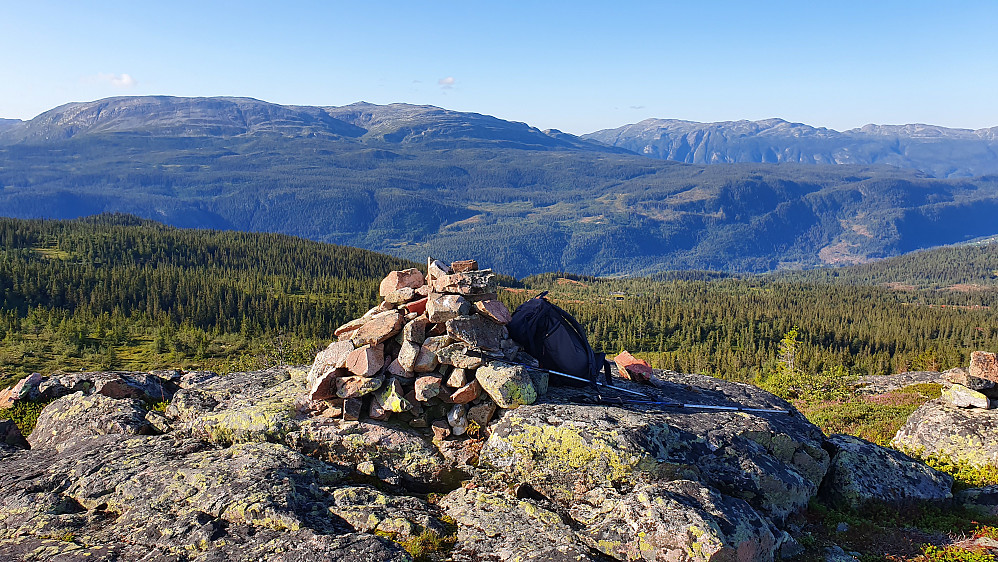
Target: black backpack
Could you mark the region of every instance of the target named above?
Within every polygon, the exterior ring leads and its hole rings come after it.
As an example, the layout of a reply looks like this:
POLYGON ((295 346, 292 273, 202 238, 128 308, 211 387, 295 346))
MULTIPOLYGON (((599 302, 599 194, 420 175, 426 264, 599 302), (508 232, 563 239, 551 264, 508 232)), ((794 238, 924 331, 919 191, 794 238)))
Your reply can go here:
POLYGON ((583 379, 577 380, 552 373, 551 384, 578 387, 596 383, 602 369, 606 383, 610 384, 610 366, 604 354, 594 352, 588 341, 583 328, 570 314, 545 299, 546 291, 516 308, 507 327, 510 337, 530 355, 539 361, 543 369, 562 373, 583 379))

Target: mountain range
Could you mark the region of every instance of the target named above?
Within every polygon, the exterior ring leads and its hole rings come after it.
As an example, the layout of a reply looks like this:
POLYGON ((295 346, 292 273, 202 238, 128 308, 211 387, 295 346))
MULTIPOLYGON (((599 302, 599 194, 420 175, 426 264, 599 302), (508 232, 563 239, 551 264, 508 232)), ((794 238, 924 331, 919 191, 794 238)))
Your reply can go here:
MULTIPOLYGON (((924 171, 872 164, 800 164, 806 157, 774 159, 783 163, 684 164, 651 157, 622 140, 655 129, 650 125, 608 137, 605 131, 582 137, 479 114, 451 111, 431 106, 355 104, 341 107, 284 106, 246 98, 182 98, 156 96, 115 98, 60 106, 29 121, 0 121, 0 216, 66 218, 111 211, 125 212, 179 226, 277 232, 380 251, 411 259, 468 257, 518 276, 557 270, 600 275, 651 273, 668 269, 709 269, 750 272, 866 261, 938 245, 958 243, 998 233, 998 176, 936 178, 924 171)), ((723 135, 733 147, 753 138, 787 139, 803 126, 741 122, 723 135), (771 133, 736 136, 737 127, 771 133)), ((812 143, 848 134, 816 129, 800 137, 812 143)), ((918 126, 895 130, 913 140, 918 126)), ((983 155, 973 169, 985 169, 988 161, 983 155)), ((739 162, 737 156, 709 160, 739 162)), ((965 132, 956 141, 972 143, 965 132)))
POLYGON ((896 125, 870 125, 842 132, 776 119, 706 123, 679 120, 649 119, 637 123, 587 134, 583 137, 652 157, 695 164, 737 163, 741 162, 772 163, 888 165, 900 168, 915 169, 934 177, 969 177, 998 173, 998 127, 974 130, 949 128, 920 124, 896 125))

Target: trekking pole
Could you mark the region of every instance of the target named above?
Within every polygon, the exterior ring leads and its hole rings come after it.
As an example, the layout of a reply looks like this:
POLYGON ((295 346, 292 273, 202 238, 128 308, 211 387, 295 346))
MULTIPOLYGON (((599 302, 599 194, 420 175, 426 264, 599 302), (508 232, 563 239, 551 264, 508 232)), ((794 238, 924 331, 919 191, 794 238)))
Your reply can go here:
POLYGON ((630 390, 605 383, 595 382, 588 379, 552 370, 539 367, 536 367, 523 363, 511 361, 506 361, 506 362, 522 366, 531 369, 542 371, 574 380, 582 382, 591 383, 614 390, 642 397, 642 398, 651 399, 652 397, 647 394, 637 391, 630 390))
POLYGON ((644 400, 608 400, 604 399, 603 403, 614 405, 635 405, 672 407, 686 409, 702 409, 726 411, 734 411, 760 413, 777 413, 792 414, 793 412, 789 410, 774 408, 754 408, 738 406, 730 406, 699 404, 694 404, 664 401, 644 400))

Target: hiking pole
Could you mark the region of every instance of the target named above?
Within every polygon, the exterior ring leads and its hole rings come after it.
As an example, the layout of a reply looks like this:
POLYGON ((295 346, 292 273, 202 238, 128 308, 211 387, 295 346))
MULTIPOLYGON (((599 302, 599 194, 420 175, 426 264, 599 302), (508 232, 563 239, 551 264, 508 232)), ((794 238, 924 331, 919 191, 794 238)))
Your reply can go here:
POLYGON ((619 387, 605 383, 595 382, 588 379, 552 370, 539 367, 535 367, 527 364, 513 361, 506 361, 506 362, 522 366, 531 369, 542 371, 574 380, 582 382, 591 383, 614 390, 642 397, 642 398, 651 399, 651 396, 644 393, 619 387))
POLYGON ((792 411, 783 409, 771 408, 754 408, 738 406, 728 406, 701 404, 692 404, 676 402, 645 400, 620 400, 616 401, 603 399, 603 403, 617 405, 629 405, 656 406, 672 407, 686 409, 700 409, 762 413, 777 413, 792 414, 792 411))

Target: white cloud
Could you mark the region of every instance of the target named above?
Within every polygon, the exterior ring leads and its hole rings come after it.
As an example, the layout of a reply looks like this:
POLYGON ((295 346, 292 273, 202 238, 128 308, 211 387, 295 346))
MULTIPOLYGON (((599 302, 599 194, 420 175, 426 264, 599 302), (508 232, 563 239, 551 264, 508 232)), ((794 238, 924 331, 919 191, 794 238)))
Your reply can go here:
POLYGON ((124 89, 131 88, 137 85, 137 81, 129 74, 125 73, 120 74, 102 73, 97 75, 97 80, 103 82, 107 82, 116 88, 120 88, 124 89))
POLYGON ((456 79, 451 76, 447 76, 449 77, 442 78, 438 80, 438 84, 440 85, 442 89, 452 89, 455 83, 456 83, 456 79))

